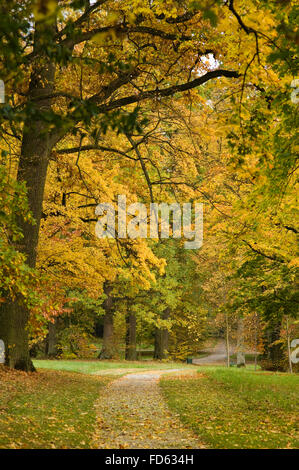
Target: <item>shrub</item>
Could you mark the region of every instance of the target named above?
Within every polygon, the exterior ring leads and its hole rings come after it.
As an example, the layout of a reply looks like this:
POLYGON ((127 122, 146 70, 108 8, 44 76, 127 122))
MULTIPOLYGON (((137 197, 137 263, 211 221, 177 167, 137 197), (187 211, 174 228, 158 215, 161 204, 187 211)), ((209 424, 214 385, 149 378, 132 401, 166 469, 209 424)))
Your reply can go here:
POLYGON ((91 339, 90 337, 83 328, 77 325, 70 325, 69 327, 65 328, 59 332, 58 337, 58 349, 61 358, 65 359, 84 358, 94 358, 97 351, 97 347, 91 344, 91 339))

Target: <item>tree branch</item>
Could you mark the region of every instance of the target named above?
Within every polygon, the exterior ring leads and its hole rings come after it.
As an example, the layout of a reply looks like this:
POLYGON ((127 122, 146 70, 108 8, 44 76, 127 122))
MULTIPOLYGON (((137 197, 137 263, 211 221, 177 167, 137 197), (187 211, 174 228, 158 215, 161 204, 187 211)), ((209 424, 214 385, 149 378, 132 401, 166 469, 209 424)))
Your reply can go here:
POLYGON ((233 14, 237 20, 242 29, 248 34, 253 33, 255 34, 256 32, 253 28, 246 26, 238 13, 235 9, 233 4, 234 0, 230 0, 230 1, 225 4, 227 4, 229 9, 233 14))
POLYGON ((200 86, 205 83, 214 78, 226 77, 231 78, 237 78, 241 76, 238 72, 220 69, 207 72, 207 73, 202 76, 186 83, 178 85, 174 85, 167 88, 162 89, 156 88, 155 90, 151 90, 129 96, 112 101, 106 104, 101 105, 98 109, 99 113, 105 113, 105 112, 147 99, 154 97, 165 97, 174 95, 176 93, 186 91, 200 86))
MULTIPOLYGON (((95 4, 90 5, 78 19, 73 22, 73 26, 76 27, 81 25, 90 18, 91 13, 104 4, 109 0, 99 0, 94 3, 95 4)), ((58 38, 62 37, 67 31, 68 26, 67 25, 55 36, 58 38)))
POLYGON ((284 260, 280 258, 275 255, 268 255, 264 253, 257 248, 254 248, 250 243, 243 239, 242 241, 255 253, 260 255, 266 258, 271 260, 272 261, 276 261, 282 263, 286 262, 284 260))
MULTIPOLYGON (((55 150, 56 153, 61 154, 68 154, 77 153, 80 149, 81 153, 82 151, 97 150, 115 153, 119 154, 123 156, 132 160, 137 161, 137 159, 128 155, 127 153, 117 149, 109 147, 107 147, 99 145, 85 145, 80 148, 81 147, 66 148, 64 149, 59 149, 55 150)), ((129 149, 127 152, 132 150, 133 149, 129 149)))
POLYGON ((148 187, 150 195, 150 199, 153 204, 154 202, 154 200, 152 188, 152 184, 146 167, 145 163, 137 146, 131 136, 127 135, 126 136, 127 138, 131 144, 134 149, 139 160, 141 165, 142 170, 144 174, 148 187))

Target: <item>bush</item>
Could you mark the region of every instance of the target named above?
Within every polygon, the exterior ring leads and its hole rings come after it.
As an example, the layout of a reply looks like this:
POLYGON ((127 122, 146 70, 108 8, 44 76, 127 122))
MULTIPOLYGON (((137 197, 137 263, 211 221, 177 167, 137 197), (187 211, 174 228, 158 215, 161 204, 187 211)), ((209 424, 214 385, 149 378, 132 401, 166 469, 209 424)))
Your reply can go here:
POLYGON ((86 358, 94 358, 96 354, 97 350, 96 346, 90 343, 92 342, 90 337, 83 328, 77 325, 71 325, 59 332, 58 337, 58 346, 59 356, 63 359, 86 358))
MULTIPOLYGON (((289 363, 288 358, 283 358, 280 360, 272 361, 269 359, 262 359, 262 360, 258 362, 262 369, 263 370, 275 372, 289 372, 289 363)), ((299 372, 299 364, 292 364, 292 368, 293 372, 299 372)))

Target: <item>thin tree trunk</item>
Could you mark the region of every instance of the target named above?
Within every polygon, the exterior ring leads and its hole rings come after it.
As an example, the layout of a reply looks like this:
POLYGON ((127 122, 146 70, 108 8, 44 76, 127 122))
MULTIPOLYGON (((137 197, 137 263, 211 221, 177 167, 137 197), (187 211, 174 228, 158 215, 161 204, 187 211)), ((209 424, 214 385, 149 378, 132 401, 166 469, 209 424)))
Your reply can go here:
POLYGON ((126 342, 125 359, 128 360, 133 360, 133 361, 137 359, 136 342, 136 316, 132 313, 128 313, 126 319, 126 342))
POLYGON ((244 322, 243 318, 239 318, 238 323, 237 342, 237 367, 245 367, 245 362, 244 343, 244 322))
POLYGON ((256 313, 255 314, 255 362, 254 360, 255 368, 255 372, 257 369, 257 342, 258 344, 257 338, 258 334, 257 330, 258 326, 258 317, 256 313))
POLYGON ((113 314, 113 299, 111 294, 113 286, 106 281, 104 284, 104 294, 106 295, 106 299, 104 300, 103 307, 105 311, 104 320, 103 336, 103 340, 102 349, 99 356, 100 359, 112 359, 115 353, 114 335, 113 314))
MULTIPOLYGON (((43 196, 50 151, 55 142, 51 142, 46 124, 40 119, 33 117, 51 110, 51 101, 48 97, 42 100, 42 96, 50 96, 54 88, 55 65, 46 58, 39 56, 32 65, 28 96, 28 102, 34 103, 36 114, 26 119, 24 125, 20 159, 18 169, 17 180, 26 184, 29 207, 35 220, 35 224, 30 224, 19 218, 17 222, 23 234, 23 238, 21 242, 16 248, 26 256, 26 263, 34 269, 36 262, 36 253, 42 209, 43 196)), ((6 363, 9 367, 29 371, 35 370, 29 355, 27 324, 30 314, 21 295, 14 299, 0 305, 0 338, 4 340, 6 351, 6 363)), ((34 49, 41 51, 42 38, 49 33, 49 28, 54 34, 55 28, 55 23, 42 22, 36 26, 34 49)))
POLYGON ((226 344, 227 362, 227 367, 230 367, 230 352, 229 335, 229 326, 228 315, 229 314, 225 313, 226 325, 226 344))
POLYGON ((288 355, 289 365, 289 369, 290 373, 293 373, 292 365, 291 354, 290 337, 289 328, 289 324, 288 317, 286 317, 286 323, 287 341, 288 355))

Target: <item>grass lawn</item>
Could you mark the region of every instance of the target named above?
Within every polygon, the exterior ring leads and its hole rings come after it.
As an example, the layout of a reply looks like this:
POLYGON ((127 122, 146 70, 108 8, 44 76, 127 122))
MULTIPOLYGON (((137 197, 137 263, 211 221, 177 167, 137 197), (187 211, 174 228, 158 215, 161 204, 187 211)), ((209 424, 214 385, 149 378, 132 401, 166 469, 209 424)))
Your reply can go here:
POLYGON ((218 367, 201 368, 198 376, 178 378, 163 377, 161 381, 161 387, 171 409, 179 414, 182 421, 193 430, 209 448, 299 448, 299 430, 298 426, 299 404, 299 375, 259 372, 235 368, 229 369, 218 367))
POLYGON ((35 367, 41 369, 51 369, 56 370, 78 372, 86 374, 92 374, 111 369, 140 369, 153 370, 179 368, 194 368, 194 366, 183 363, 168 362, 136 361, 98 361, 62 360, 33 360, 35 367))
POLYGON ((32 374, 8 370, 2 367, 0 371, 0 448, 91 448, 91 440, 96 420, 94 403, 99 397, 102 388, 107 385, 111 378, 45 370, 32 374))

